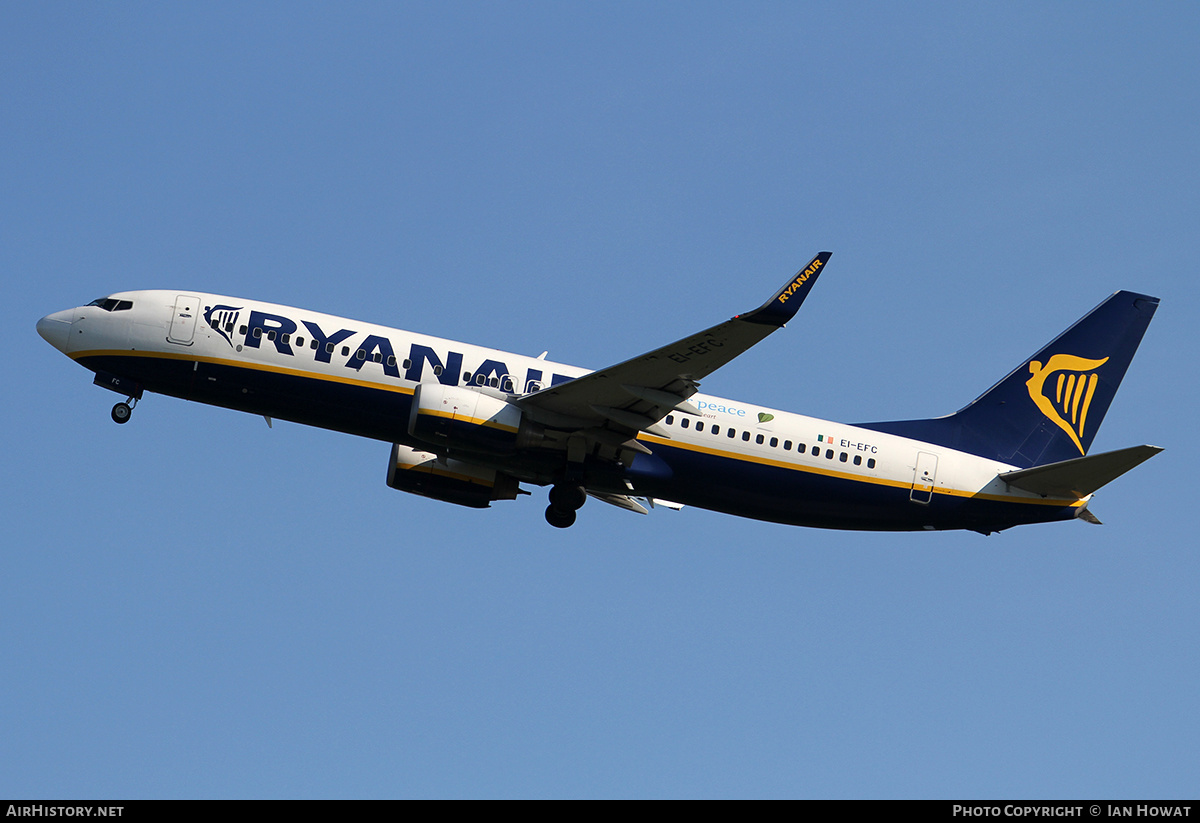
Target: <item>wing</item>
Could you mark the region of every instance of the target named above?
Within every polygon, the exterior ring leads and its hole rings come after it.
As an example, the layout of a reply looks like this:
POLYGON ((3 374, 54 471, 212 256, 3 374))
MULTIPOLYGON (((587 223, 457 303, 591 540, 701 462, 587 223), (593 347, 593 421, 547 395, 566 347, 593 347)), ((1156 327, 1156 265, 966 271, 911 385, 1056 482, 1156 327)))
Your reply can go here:
MULTIPOLYGON (((514 402, 533 419, 546 426, 584 436, 607 445, 624 447, 647 453, 649 449, 634 440, 638 431, 653 431, 659 420, 672 410, 696 415, 698 411, 686 400, 697 391, 699 381, 767 337, 795 315, 832 254, 822 251, 759 308, 640 356, 520 398, 514 402)), ((669 437, 661 428, 654 433, 669 437)))

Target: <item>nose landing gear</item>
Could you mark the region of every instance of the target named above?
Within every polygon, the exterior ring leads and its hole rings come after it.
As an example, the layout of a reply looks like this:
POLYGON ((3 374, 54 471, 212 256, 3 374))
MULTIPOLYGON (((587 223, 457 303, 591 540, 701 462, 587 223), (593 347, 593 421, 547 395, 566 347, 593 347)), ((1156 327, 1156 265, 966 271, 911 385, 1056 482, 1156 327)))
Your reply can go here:
POLYGON ((554 485, 551 489, 549 495, 550 504, 546 511, 545 516, 548 523, 557 528, 567 528, 575 523, 577 510, 586 502, 586 490, 581 486, 562 483, 554 485))
POLYGON ((131 416, 133 408, 135 408, 137 403, 137 398, 131 396, 124 402, 120 402, 114 405, 111 411, 111 418, 115 423, 122 424, 127 423, 131 416))

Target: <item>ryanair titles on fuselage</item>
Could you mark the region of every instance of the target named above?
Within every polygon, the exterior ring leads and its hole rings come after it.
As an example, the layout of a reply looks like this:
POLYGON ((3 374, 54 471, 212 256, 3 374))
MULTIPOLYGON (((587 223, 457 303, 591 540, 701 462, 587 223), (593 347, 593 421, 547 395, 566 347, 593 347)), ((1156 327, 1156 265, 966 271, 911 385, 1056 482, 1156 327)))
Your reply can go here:
MULTIPOLYGON (((470 362, 466 353, 435 345, 450 342, 426 337, 400 343, 402 352, 407 345, 407 357, 396 355, 397 344, 386 332, 403 336, 405 332, 377 327, 369 333, 350 328, 329 329, 346 321, 325 315, 318 321, 310 319, 296 320, 280 313, 227 305, 206 306, 203 316, 206 324, 239 353, 244 349, 272 349, 280 355, 293 358, 301 351, 310 352, 316 362, 346 368, 360 374, 367 364, 378 366, 386 376, 399 380, 421 382, 427 371, 440 383, 450 386, 466 384, 485 385, 512 393, 529 393, 573 379, 587 371, 567 366, 574 374, 551 373, 547 377, 541 365, 564 368, 562 364, 536 360, 540 367, 528 366, 522 380, 505 362, 494 357, 503 353, 490 350, 474 356, 482 361, 473 369, 464 369, 464 363, 470 362), (237 325, 244 314, 247 318, 244 325, 237 325)), ((692 399, 703 418, 730 418, 769 431, 776 414, 759 411, 716 398, 697 397, 692 399)), ((874 443, 829 437, 816 437, 822 448, 837 447, 845 450, 879 454, 880 449, 874 443)), ((533 359, 511 355, 528 361, 533 359)))
MULTIPOLYGON (((298 322, 286 316, 251 308, 246 324, 239 328, 236 324, 241 310, 228 306, 206 307, 205 317, 209 325, 239 352, 243 348, 262 349, 265 343, 281 355, 294 357, 297 353, 292 344, 297 336, 309 335, 317 347, 308 347, 316 362, 328 364, 344 359, 343 367, 359 372, 368 364, 377 364, 388 377, 420 383, 427 367, 439 382, 446 385, 458 385, 463 381, 496 387, 512 392, 521 390, 520 379, 503 361, 489 358, 470 371, 464 371, 464 353, 447 350, 443 353, 416 341, 409 344, 406 356, 398 356, 392 339, 384 334, 368 333, 363 336, 356 329, 340 328, 332 332, 313 320, 302 319, 298 322), (231 334, 236 334, 242 338, 240 345, 234 343, 231 334), (222 324, 217 316, 226 319, 222 324)), ((573 379, 576 375, 552 373, 547 380, 542 369, 530 367, 526 371, 523 382, 525 393, 573 379)))

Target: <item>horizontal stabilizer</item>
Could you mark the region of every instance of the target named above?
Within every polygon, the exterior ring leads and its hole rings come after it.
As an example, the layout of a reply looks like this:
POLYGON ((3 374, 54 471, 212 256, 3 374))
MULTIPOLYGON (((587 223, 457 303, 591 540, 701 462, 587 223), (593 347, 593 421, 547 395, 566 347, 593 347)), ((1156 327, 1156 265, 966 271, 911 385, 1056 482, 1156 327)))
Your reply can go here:
POLYGON ((999 478, 1012 486, 1041 495, 1061 497, 1085 497, 1163 450, 1157 446, 1142 445, 1124 449, 1092 455, 1000 474, 999 478))

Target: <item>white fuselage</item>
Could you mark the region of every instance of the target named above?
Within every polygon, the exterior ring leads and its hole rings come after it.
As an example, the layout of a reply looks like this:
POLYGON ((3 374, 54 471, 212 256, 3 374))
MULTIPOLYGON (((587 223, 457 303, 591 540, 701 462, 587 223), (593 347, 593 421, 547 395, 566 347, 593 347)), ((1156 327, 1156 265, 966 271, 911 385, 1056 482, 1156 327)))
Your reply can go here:
MULTIPOLYGON (((154 290, 112 294, 110 307, 91 305, 51 315, 39 323, 39 331, 57 348, 94 371, 125 376, 154 391, 421 447, 408 433, 406 419, 397 419, 421 384, 472 386, 501 397, 527 394, 590 373, 579 367, 280 305, 202 293, 154 290), (379 398, 381 413, 373 420, 338 415, 338 390, 348 399, 379 398)), ((749 503, 749 515, 787 522, 819 522, 822 481, 844 481, 870 528, 871 503, 900 510, 879 517, 880 528, 935 528, 956 527, 937 513, 940 504, 984 501, 1054 509, 1053 520, 1068 517, 1088 499, 1043 498, 1011 487, 997 477, 1014 466, 911 439, 705 394, 689 398, 698 413, 672 413, 637 439, 671 466, 643 475, 629 470, 617 491, 742 513, 748 484, 757 496, 779 489, 780 499, 749 503), (760 486, 754 478, 758 470, 770 470, 760 486), (705 466, 713 466, 708 476, 693 476, 705 466), (793 519, 788 510, 805 511, 793 519)), ((513 474, 526 482, 553 482, 533 454, 516 461, 485 455, 478 461, 496 469, 513 462, 513 474)), ((852 515, 836 510, 825 524, 853 528, 852 515)))

